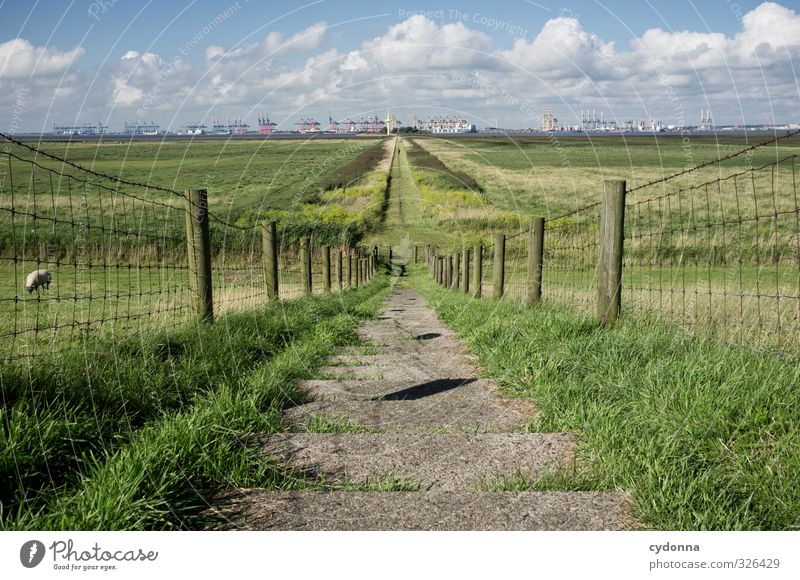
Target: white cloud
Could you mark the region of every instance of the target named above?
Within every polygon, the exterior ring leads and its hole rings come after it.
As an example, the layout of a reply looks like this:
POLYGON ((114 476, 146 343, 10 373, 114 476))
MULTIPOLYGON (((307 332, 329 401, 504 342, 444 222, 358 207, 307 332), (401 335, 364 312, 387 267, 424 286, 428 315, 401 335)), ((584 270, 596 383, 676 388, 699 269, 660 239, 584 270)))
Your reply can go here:
POLYGON ((286 39, 282 33, 278 32, 273 32, 269 33, 263 44, 264 48, 269 52, 273 53, 282 50, 306 51, 315 48, 319 45, 323 38, 327 29, 327 25, 325 21, 320 21, 297 33, 286 39))
POLYGON ((606 42, 586 31, 576 18, 557 17, 546 22, 539 34, 529 43, 522 39, 516 40, 512 50, 498 53, 503 59, 521 69, 520 74, 526 71, 538 78, 555 79, 589 77, 603 78, 620 76, 620 57, 616 52, 613 42, 606 42))
POLYGON ((72 62, 80 58, 86 51, 81 47, 76 47, 69 51, 63 52, 54 48, 33 46, 27 39, 17 38, 0 44, 0 79, 19 79, 32 77, 57 75, 63 73, 72 62))
POLYGON ((125 106, 134 105, 143 98, 144 94, 143 90, 130 84, 124 79, 119 77, 114 79, 113 100, 115 104, 125 106))
MULTIPOLYGON (((615 43, 591 33, 591 22, 561 17, 549 19, 533 37, 518 39, 509 48, 494 46, 491 36, 466 22, 442 23, 417 15, 388 26, 380 36, 364 40, 357 49, 341 52, 335 49, 318 50, 330 29, 321 21, 293 33, 271 32, 259 42, 236 47, 208 46, 202 63, 194 64, 131 48, 114 65, 101 71, 86 104, 102 110, 89 112, 90 118, 103 115, 110 102, 120 107, 141 107, 180 122, 207 116, 246 115, 250 111, 264 111, 277 118, 281 113, 293 116, 333 114, 356 116, 387 107, 440 107, 465 112, 469 115, 515 119, 521 124, 536 124, 521 112, 520 103, 526 101, 537 114, 546 100, 564 120, 572 120, 576 110, 589 106, 619 117, 639 117, 647 108, 668 121, 682 106, 690 123, 699 109, 711 106, 717 120, 764 122, 771 107, 786 119, 796 118, 800 96, 794 64, 800 59, 800 16, 796 11, 772 2, 765 2, 740 16, 740 32, 728 35, 718 32, 654 28, 624 43, 615 43), (756 119, 738 117, 738 104, 756 119)), ((83 55, 83 48, 62 52, 17 39, 0 44, 0 87, 13 89, 34 73, 34 83, 45 89, 32 94, 30 107, 52 102, 65 110, 80 104, 88 91, 86 81, 95 75, 72 70, 62 80, 58 74, 83 55)))
POLYGON ((440 25, 420 15, 415 15, 402 22, 391 27, 385 35, 364 43, 360 55, 372 61, 376 66, 386 71, 436 70, 490 65, 489 51, 491 40, 485 33, 467 28, 462 22, 440 25))

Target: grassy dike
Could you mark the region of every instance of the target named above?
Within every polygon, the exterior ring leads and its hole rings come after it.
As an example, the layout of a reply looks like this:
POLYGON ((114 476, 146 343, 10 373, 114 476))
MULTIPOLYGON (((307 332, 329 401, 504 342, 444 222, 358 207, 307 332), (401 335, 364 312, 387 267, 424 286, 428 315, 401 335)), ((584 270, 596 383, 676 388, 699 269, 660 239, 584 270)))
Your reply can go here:
POLYGON ((574 467, 536 484, 519 477, 498 483, 498 489, 623 489, 630 493, 642 523, 651 529, 702 530, 781 530, 800 529, 800 367, 795 360, 724 347, 707 341, 689 338, 664 325, 623 319, 611 329, 599 329, 593 321, 564 308, 546 302, 530 309, 517 302, 474 300, 435 285, 422 267, 413 271, 414 282, 445 322, 461 335, 491 377, 496 378, 509 396, 534 397, 542 414, 529 428, 539 431, 572 431, 578 435, 578 459, 574 467))
POLYGON ((74 415, 61 421, 93 425, 87 429, 99 446, 69 440, 70 425, 57 424, 58 415, 46 403, 67 407, 55 391, 28 400, 20 393, 16 405, 26 404, 32 418, 48 415, 46 429, 29 424, 27 429, 8 429, 14 410, 5 408, 6 439, 33 429, 27 441, 10 441, 13 458, 5 457, 5 464, 23 459, 25 450, 32 456, 42 453, 35 445, 36 434, 49 430, 59 434, 38 445, 54 453, 60 451, 75 457, 29 457, 33 495, 22 480, 18 481, 24 500, 7 502, 1 526, 7 529, 133 530, 195 527, 204 524, 199 515, 213 491, 228 486, 288 487, 303 484, 258 458, 242 442, 248 433, 281 430, 280 409, 299 397, 293 383, 297 379, 311 376, 316 366, 339 346, 358 343, 355 330, 359 323, 373 316, 387 291, 387 276, 377 275, 371 284, 353 291, 271 304, 259 310, 220 318, 214 325, 177 330, 169 336, 148 337, 137 348, 121 347, 106 354, 116 363, 83 368, 62 369, 68 376, 107 386, 103 401, 89 404, 89 394, 76 401, 74 415), (62 462, 65 475, 48 487, 35 480, 53 462, 62 462), (86 413, 106 418, 93 424, 86 413), (171 397, 162 392, 171 383, 171 397), (140 402, 152 398, 157 402, 146 405, 140 402), (171 356, 162 356, 166 344, 171 356), (49 414, 33 412, 47 407, 49 414))

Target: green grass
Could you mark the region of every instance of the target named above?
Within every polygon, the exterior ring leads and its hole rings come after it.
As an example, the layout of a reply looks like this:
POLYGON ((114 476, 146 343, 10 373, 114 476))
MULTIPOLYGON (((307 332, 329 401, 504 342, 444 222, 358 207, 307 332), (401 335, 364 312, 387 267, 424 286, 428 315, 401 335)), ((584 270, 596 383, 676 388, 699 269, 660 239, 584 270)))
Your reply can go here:
POLYGON ((282 428, 280 407, 299 396, 292 382, 311 376, 314 367, 337 347, 358 342, 354 328, 375 312, 385 292, 386 278, 378 276, 371 284, 351 292, 271 304, 261 309, 221 318, 212 325, 193 325, 160 335, 144 335, 140 340, 117 345, 106 341, 89 342, 53 357, 40 357, 35 364, 4 366, 0 377, 3 391, 3 440, 0 449, 2 526, 9 529, 142 529, 186 527, 213 490, 229 485, 290 486, 294 480, 253 455, 241 441, 252 431, 271 432, 282 428))
MULTIPOLYGON (((524 218, 531 215, 556 216, 599 200, 604 179, 625 179, 629 189, 735 152, 768 139, 763 136, 709 138, 692 135, 687 142, 676 136, 599 137, 571 136, 554 134, 552 138, 539 137, 487 138, 416 138, 415 142, 435 155, 452 170, 468 174, 482 184, 487 201, 496 208, 524 218)), ((794 137, 723 163, 721 169, 715 165, 670 182, 665 190, 659 186, 646 188, 629 197, 629 202, 646 199, 760 165, 800 152, 800 137, 794 137)), ((730 218, 735 212, 726 200, 726 215, 730 218)), ((713 190, 711 194, 712 210, 719 204, 713 190)), ((697 197, 703 197, 696 209, 702 210, 706 201, 699 191, 697 197)), ((746 211, 748 198, 744 195, 742 208, 746 211)), ((770 176, 765 175, 762 180, 767 184, 770 176)))
MULTIPOLYGON (((96 255, 102 251, 115 252, 123 243, 152 255, 183 249, 186 201, 180 196, 143 187, 116 183, 118 179, 184 192, 188 189, 208 189, 209 210, 223 220, 249 227, 268 213, 318 201, 317 195, 330 184, 329 179, 346 168, 351 179, 380 153, 382 140, 368 139, 330 140, 271 140, 252 141, 167 141, 160 143, 41 143, 41 150, 76 163, 82 167, 109 175, 112 179, 91 176, 79 170, 41 156, 35 160, 46 169, 33 168, 27 160, 33 159, 33 154, 17 146, 11 146, 11 152, 23 159, 0 164, 0 207, 14 208, 16 215, 0 221, 0 254, 11 253, 52 262, 57 257, 68 260, 79 249, 85 255, 91 245, 96 255), (116 234, 109 239, 109 229, 116 234)), ((212 219, 212 242, 218 252, 221 247, 243 249, 251 242, 250 236, 237 230, 225 230, 212 219)), ((121 254, 128 254, 132 251, 126 245, 121 254)))
MULTIPOLYGON (((642 524, 653 529, 780 530, 800 528, 800 387, 800 369, 794 359, 760 354, 741 348, 726 348, 712 342, 692 338, 658 322, 623 319, 613 328, 601 330, 591 318, 546 302, 530 310, 516 302, 475 300, 439 288, 418 269, 416 282, 443 320, 463 337, 489 375, 497 379, 510 396, 535 398, 542 417, 528 429, 576 432, 578 439, 578 472, 559 481, 567 488, 622 489, 630 492, 642 524)), ((503 484, 512 489, 527 488, 524 481, 503 484)))
MULTIPOLYGON (((135 141, 115 143, 75 143, 43 142, 40 147, 45 152, 62 157, 83 167, 131 181, 152 184, 182 192, 192 188, 208 187, 211 210, 224 214, 229 211, 236 215, 245 208, 280 209, 294 202, 305 201, 321 187, 327 179, 376 143, 375 139, 321 140, 299 140, 263 139, 259 140, 211 141, 168 141, 153 143, 135 141)), ((61 167, 41 157, 40 162, 48 166, 61 167)), ((46 191, 49 184, 42 179, 40 191, 46 191)), ((71 174, 80 174, 76 169, 66 169, 71 174)))

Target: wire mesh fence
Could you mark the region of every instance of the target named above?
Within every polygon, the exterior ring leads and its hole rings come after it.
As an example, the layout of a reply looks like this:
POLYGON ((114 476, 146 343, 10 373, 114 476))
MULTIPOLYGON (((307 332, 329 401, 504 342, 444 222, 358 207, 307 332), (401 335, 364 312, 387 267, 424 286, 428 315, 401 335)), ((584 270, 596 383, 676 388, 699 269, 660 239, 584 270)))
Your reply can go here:
POLYGON ((184 199, 166 196, 145 185, 125 184, 96 173, 81 171, 63 161, 39 155, 25 147, 9 141, 0 153, 0 358, 26 357, 55 350, 101 328, 112 332, 136 329, 190 316, 191 304, 187 280, 184 199))
MULTIPOLYGON (((195 228, 198 218, 206 223, 208 247, 202 249, 210 262, 207 284, 212 291, 210 307, 216 315, 256 308, 269 300, 263 229, 232 224, 208 211, 206 193, 202 189, 202 208, 190 195, 89 170, 0 134, 4 141, 0 156, 0 360, 17 360, 62 350, 87 337, 142 332, 182 323, 199 314, 196 251, 195 228)), ((356 260, 366 260, 367 250, 360 250, 360 258, 347 256, 356 250, 343 247, 345 274, 351 273, 341 286, 336 278, 339 248, 331 249, 331 264, 325 260, 328 250, 309 239, 305 242, 310 251, 307 274, 302 268, 300 241, 277 240, 278 298, 287 299, 304 295, 307 279, 314 293, 355 286, 356 260), (324 284, 330 274, 331 285, 324 284)), ((359 269, 362 284, 374 271, 374 261, 359 269)))
MULTIPOLYGON (((622 311, 629 316, 655 316, 696 335, 774 352, 800 354, 800 205, 797 190, 798 154, 785 155, 758 166, 734 172, 721 163, 796 134, 792 133, 631 189, 637 198, 624 203, 620 196, 620 239, 624 239, 619 266, 622 283, 612 291, 620 296, 622 311), (706 169, 716 163, 720 177, 697 184, 682 185, 694 170, 706 169)), ((601 279, 600 257, 607 239, 601 235, 601 201, 547 220, 544 230, 541 266, 541 286, 544 299, 568 305, 589 316, 598 315, 601 279)), ((527 229, 508 236, 495 235, 493 243, 483 247, 481 296, 532 302, 536 261, 532 259, 533 237, 527 229)), ((446 285, 452 256, 437 257, 431 249, 430 271, 446 285)))
POLYGON ((784 350, 792 346, 800 336, 800 208, 797 195, 797 155, 790 155, 766 164, 691 187, 673 190, 626 206, 626 243, 623 273, 623 302, 627 311, 658 315, 696 333, 767 349, 784 350))

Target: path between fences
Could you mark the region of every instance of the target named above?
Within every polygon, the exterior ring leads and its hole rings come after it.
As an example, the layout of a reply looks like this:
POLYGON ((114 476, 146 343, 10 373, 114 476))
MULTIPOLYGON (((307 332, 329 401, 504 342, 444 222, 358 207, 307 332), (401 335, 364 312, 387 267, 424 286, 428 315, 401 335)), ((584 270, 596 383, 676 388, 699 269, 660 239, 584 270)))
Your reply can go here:
POLYGON ((477 378, 476 368, 457 336, 440 321, 418 292, 395 285, 377 318, 362 325, 358 334, 372 346, 346 348, 319 371, 327 379, 302 381, 301 385, 311 402, 285 410, 286 433, 254 437, 261 452, 304 478, 323 482, 334 491, 274 491, 258 489, 232 489, 219 498, 217 510, 234 529, 267 530, 573 530, 628 529, 636 526, 625 494, 612 492, 520 492, 488 491, 505 479, 521 475, 535 479, 574 460, 574 437, 567 433, 522 433, 522 428, 537 412, 530 400, 503 398, 493 381, 477 378), (322 419, 358 424, 369 432, 341 433, 309 433, 306 426, 322 419), (345 491, 389 478, 418 485, 418 491, 345 491))

